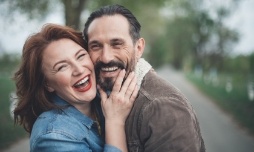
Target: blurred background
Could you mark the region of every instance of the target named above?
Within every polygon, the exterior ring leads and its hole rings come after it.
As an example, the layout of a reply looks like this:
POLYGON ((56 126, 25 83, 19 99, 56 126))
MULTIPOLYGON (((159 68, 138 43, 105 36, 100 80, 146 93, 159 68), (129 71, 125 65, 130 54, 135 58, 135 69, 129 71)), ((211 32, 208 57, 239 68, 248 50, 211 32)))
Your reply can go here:
MULTIPOLYGON (((253 137, 254 129, 254 45, 253 41, 254 29, 254 0, 155 0, 102 0, 45 0, 41 1, 27 0, 0 0, 0 107, 0 151, 11 145, 17 141, 28 136, 22 128, 18 126, 14 126, 11 111, 15 95, 15 86, 11 78, 16 68, 19 64, 23 45, 27 37, 31 34, 40 30, 43 24, 48 23, 56 23, 70 26, 78 30, 82 31, 86 20, 90 12, 104 5, 116 3, 123 5, 132 11, 137 18, 141 22, 142 28, 141 35, 146 39, 146 48, 144 56, 152 65, 156 69, 160 69, 165 66, 171 69, 171 72, 181 73, 186 79, 214 102, 216 106, 231 117, 240 127, 246 131, 249 136, 253 137)), ((201 123, 201 130, 205 130, 203 126, 201 123)), ((202 116, 198 112, 198 117, 202 116)))

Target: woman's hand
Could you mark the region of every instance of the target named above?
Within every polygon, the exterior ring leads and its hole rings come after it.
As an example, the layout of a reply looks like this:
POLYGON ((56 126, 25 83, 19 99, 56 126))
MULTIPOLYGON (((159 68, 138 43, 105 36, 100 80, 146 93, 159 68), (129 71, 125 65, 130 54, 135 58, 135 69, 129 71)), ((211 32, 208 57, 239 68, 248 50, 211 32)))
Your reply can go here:
POLYGON ((126 119, 130 112, 133 106, 133 104, 137 96, 139 90, 136 84, 136 78, 134 72, 131 72, 126 79, 123 85, 122 84, 125 74, 125 70, 122 70, 119 74, 116 80, 112 91, 109 97, 107 95, 103 90, 99 88, 99 90, 101 97, 101 104, 105 119, 105 139, 106 143, 114 146, 120 149, 121 151, 126 152, 128 151, 126 142, 125 127, 125 123, 126 119))
POLYGON ((124 126, 125 122, 125 121, 133 106, 133 104, 137 96, 139 90, 136 84, 137 82, 134 72, 131 72, 126 79, 123 85, 122 84, 125 74, 125 70, 121 70, 116 80, 112 91, 109 97, 107 97, 107 95, 103 90, 99 88, 99 90, 101 97, 101 103, 106 122, 115 123, 119 123, 124 126))

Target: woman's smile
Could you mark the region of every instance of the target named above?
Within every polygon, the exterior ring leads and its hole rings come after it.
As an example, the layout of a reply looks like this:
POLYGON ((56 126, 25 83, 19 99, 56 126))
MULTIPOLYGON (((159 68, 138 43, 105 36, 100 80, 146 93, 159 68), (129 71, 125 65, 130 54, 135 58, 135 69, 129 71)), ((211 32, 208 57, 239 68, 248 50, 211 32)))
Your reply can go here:
POLYGON ((91 88, 92 84, 90 77, 90 75, 88 75, 86 76, 77 82, 73 85, 73 89, 80 92, 85 92, 89 90, 91 88))

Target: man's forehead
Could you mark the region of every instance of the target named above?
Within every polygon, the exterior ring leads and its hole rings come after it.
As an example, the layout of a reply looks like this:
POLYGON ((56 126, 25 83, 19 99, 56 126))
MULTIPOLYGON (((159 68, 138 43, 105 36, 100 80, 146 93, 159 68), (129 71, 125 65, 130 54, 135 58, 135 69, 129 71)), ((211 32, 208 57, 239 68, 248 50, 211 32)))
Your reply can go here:
POLYGON ((129 29, 129 25, 128 21, 124 16, 117 14, 115 15, 105 15, 101 17, 94 19, 89 26, 87 31, 88 35, 92 32, 97 31, 95 32, 99 32, 96 30, 102 30, 100 31, 107 30, 115 30, 119 29, 123 30, 124 29, 128 30, 129 29))
POLYGON ((119 39, 126 39, 126 36, 129 35, 129 27, 127 19, 120 15, 114 15, 112 16, 105 16, 95 19, 90 25, 87 32, 88 36, 89 42, 94 41, 106 40, 109 41, 119 39))

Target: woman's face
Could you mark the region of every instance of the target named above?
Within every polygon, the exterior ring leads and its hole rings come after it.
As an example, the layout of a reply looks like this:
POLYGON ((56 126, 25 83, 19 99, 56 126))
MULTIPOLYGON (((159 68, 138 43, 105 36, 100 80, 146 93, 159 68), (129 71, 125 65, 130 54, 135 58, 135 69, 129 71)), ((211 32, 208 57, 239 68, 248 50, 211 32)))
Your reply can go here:
POLYGON ((55 92, 59 96, 74 106, 78 109, 82 108, 84 104, 83 103, 87 104, 95 97, 96 93, 96 85, 94 67, 89 55, 86 50, 79 45, 73 41, 69 39, 62 39, 55 41, 51 42, 46 48, 43 53, 43 57, 42 62, 43 71, 46 77, 47 84, 45 84, 49 92, 55 92))

